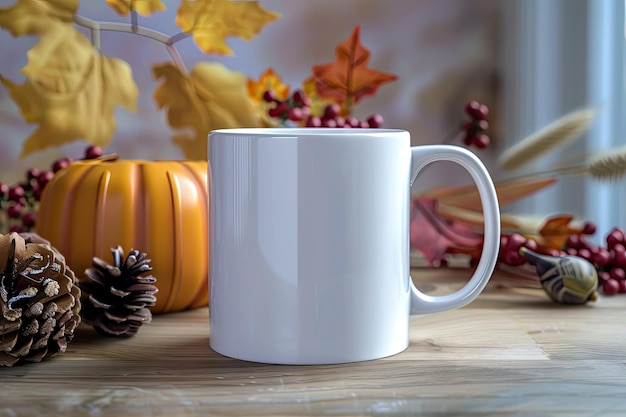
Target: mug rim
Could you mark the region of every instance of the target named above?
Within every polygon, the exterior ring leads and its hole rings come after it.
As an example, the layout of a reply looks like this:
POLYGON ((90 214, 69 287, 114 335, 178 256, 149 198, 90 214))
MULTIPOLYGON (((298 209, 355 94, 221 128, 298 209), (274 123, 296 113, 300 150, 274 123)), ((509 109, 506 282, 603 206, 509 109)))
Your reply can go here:
POLYGON ((271 136, 289 137, 302 136, 320 136, 335 135, 339 134, 349 136, 386 136, 391 134, 406 133, 410 133, 406 130, 402 129, 380 128, 348 128, 300 127, 284 127, 264 128, 260 127, 258 128, 237 128, 217 129, 210 131, 209 135, 212 136, 215 134, 238 135, 266 137, 271 136))

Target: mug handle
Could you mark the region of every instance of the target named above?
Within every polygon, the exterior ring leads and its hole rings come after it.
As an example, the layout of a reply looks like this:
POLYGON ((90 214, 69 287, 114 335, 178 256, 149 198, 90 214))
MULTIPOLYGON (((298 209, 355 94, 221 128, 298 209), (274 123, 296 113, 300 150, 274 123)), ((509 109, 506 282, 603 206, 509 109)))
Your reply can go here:
POLYGON ((429 164, 436 161, 449 161, 459 164, 469 172, 478 189, 482 205, 484 220, 484 236, 482 253, 477 267, 473 275, 465 286, 453 293, 447 295, 437 296, 426 295, 418 290, 410 278, 411 294, 411 314, 429 314, 459 308, 469 303, 479 295, 488 283, 497 261, 500 243, 500 214, 496 191, 488 171, 478 157, 463 147, 448 145, 425 145, 411 148, 412 156, 412 171, 410 184, 412 185, 420 171, 429 164))

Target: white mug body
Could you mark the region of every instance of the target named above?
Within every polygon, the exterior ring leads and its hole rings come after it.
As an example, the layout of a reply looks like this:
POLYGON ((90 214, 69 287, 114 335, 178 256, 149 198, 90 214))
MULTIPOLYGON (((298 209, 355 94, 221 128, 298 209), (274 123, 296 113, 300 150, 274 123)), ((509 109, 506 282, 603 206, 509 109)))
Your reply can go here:
MULTIPOLYGON (((336 129, 285 128, 281 129, 232 129, 213 131, 209 138, 210 260, 210 347, 225 356, 249 361, 278 364, 330 364, 372 360, 396 354, 407 348, 409 341, 409 318, 415 289, 411 282, 409 264, 409 220, 410 186, 414 172, 409 132, 389 129, 336 129)), ((455 307, 447 303, 439 310, 455 307)))

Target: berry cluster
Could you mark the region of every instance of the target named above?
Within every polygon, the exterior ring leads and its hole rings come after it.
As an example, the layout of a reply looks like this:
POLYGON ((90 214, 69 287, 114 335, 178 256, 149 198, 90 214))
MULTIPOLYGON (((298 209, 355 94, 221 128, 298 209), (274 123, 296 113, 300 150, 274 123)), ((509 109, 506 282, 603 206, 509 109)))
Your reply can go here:
POLYGON ((572 234, 568 239, 565 250, 559 250, 551 247, 541 246, 534 240, 517 233, 509 235, 502 235, 500 244, 499 261, 506 265, 513 266, 519 266, 527 263, 526 258, 519 253, 520 248, 524 247, 534 252, 537 252, 548 256, 557 257, 569 255, 579 256, 593 262, 593 259, 589 257, 587 252, 584 250, 580 253, 569 246, 569 242, 583 242, 587 245, 587 238, 583 235, 591 235, 595 233, 596 227, 594 223, 588 222, 584 224, 581 234, 572 234))
POLYGON ((279 100, 271 89, 264 93, 263 97, 264 101, 273 105, 268 111, 269 117, 280 119, 282 123, 289 121, 308 127, 345 128, 380 128, 384 122, 383 117, 379 114, 370 115, 366 120, 360 120, 355 117, 343 117, 341 106, 335 103, 327 105, 324 109, 321 116, 311 115, 311 101, 302 90, 295 90, 292 95, 285 100, 279 100))
POLYGON ((341 117, 341 107, 337 104, 333 103, 326 106, 322 115, 320 116, 309 116, 306 121, 306 126, 309 127, 345 128, 380 128, 384 122, 383 117, 379 114, 370 115, 366 120, 360 120, 353 116, 345 117, 341 117))
POLYGON ((583 236, 573 235, 569 237, 566 246, 566 254, 578 256, 587 260, 593 263, 598 271, 599 285, 605 295, 613 295, 617 293, 626 293, 626 234, 621 228, 616 227, 609 232, 605 239, 607 246, 593 245, 583 236))
POLYGON ((584 225, 581 234, 573 234, 569 236, 563 251, 541 247, 533 240, 516 233, 501 237, 501 243, 499 261, 506 265, 513 266, 523 266, 527 261, 519 252, 520 247, 525 247, 533 251, 538 251, 547 255, 556 257, 568 255, 580 257, 592 263, 598 272, 599 286, 604 295, 613 295, 617 293, 626 293, 626 232, 617 226, 606 236, 606 246, 592 244, 585 236, 594 234, 596 230, 596 225, 588 221, 584 225))
POLYGON ((489 128, 489 124, 486 120, 489 114, 489 109, 486 105, 482 104, 475 100, 473 100, 465 105, 465 112, 468 117, 469 115, 470 120, 464 123, 463 128, 464 133, 463 140, 463 144, 467 146, 471 146, 473 145, 480 149, 486 148, 490 143, 490 139, 486 132, 489 128))
MULTIPOLYGON (((7 226, 9 232, 23 232, 30 231, 36 224, 36 214, 39 202, 44 188, 53 177, 55 173, 69 165, 74 160, 66 157, 54 161, 51 165, 50 170, 40 170, 36 168, 31 168, 27 170, 24 181, 18 182, 17 184, 10 186, 0 181, 0 233, 6 232, 7 226), (3 224, 3 219, 8 224, 3 224)), ((87 148, 84 155, 84 159, 94 159, 102 156, 102 149, 98 146, 94 145, 87 148)))
POLYGON ((310 113, 311 101, 304 93, 302 90, 295 90, 290 97, 285 100, 279 100, 272 90, 267 90, 263 96, 264 101, 274 105, 273 107, 269 108, 268 113, 270 117, 281 119, 282 123, 288 120, 294 122, 299 122, 305 120, 310 113))
POLYGON ((520 248, 524 247, 534 252, 540 252, 552 256, 562 256, 564 253, 560 251, 542 247, 541 250, 535 240, 529 239, 522 235, 517 233, 514 233, 510 235, 502 235, 500 242, 499 261, 508 266, 520 266, 526 264, 527 262, 526 258, 519 252, 520 248))

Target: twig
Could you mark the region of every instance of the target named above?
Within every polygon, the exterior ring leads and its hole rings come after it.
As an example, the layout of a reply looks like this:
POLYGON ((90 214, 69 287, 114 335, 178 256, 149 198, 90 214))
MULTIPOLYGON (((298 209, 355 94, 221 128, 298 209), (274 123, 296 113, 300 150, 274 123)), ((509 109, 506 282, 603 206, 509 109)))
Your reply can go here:
POLYGON ((75 15, 74 20, 75 24, 90 30, 92 45, 99 51, 101 46, 100 31, 106 31, 131 33, 151 39, 165 45, 168 52, 177 67, 187 73, 186 67, 179 53, 174 44, 190 36, 189 33, 182 32, 169 36, 161 32, 148 28, 139 25, 137 21, 137 13, 133 11, 131 14, 131 23, 111 22, 98 22, 79 15, 75 15))

